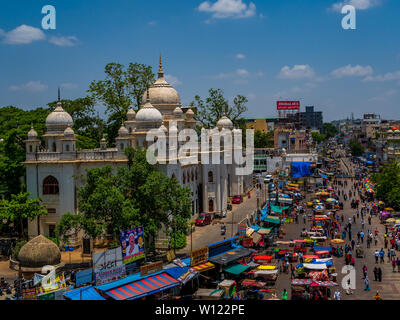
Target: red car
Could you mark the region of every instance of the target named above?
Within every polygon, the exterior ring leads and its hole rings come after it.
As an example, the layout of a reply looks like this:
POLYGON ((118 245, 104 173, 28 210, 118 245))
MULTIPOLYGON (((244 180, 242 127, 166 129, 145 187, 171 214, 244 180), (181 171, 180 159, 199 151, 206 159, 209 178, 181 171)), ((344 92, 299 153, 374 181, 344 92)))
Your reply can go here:
POLYGON ((242 195, 235 195, 232 199, 232 203, 235 204, 239 204, 243 202, 243 198, 242 195))
POLYGON ((204 226, 210 224, 212 219, 211 220, 211 215, 207 213, 201 213, 195 221, 195 225, 198 226, 204 226))

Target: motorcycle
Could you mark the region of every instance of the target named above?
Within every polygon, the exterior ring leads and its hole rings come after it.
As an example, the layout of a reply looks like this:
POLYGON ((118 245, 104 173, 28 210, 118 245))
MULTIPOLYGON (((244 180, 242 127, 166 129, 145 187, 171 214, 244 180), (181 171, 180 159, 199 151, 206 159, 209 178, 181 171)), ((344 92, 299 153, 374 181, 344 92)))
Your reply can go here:
POLYGON ((225 235, 226 233, 226 226, 225 225, 221 225, 221 235, 225 235))

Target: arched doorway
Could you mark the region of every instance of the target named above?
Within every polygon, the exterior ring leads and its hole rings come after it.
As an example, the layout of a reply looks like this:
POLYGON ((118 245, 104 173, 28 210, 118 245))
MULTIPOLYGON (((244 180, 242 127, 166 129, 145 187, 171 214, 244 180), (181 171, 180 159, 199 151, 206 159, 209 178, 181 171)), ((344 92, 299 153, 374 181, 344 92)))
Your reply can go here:
POLYGON ((213 199, 210 199, 209 202, 209 207, 208 209, 209 213, 214 212, 214 203, 213 199))

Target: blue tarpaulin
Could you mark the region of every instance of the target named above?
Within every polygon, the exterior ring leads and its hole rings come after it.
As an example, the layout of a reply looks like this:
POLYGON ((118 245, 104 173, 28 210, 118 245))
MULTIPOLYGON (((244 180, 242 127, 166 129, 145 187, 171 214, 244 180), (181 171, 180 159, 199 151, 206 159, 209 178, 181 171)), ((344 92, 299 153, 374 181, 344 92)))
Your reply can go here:
POLYGON ((310 167, 311 169, 311 162, 292 162, 292 177, 303 177, 310 176, 311 174, 310 167))
POLYGON ((165 270, 172 278, 177 279, 187 272, 190 268, 191 267, 181 267, 177 266, 177 267, 170 268, 165 270))
POLYGON ((85 287, 76 289, 71 291, 65 292, 64 295, 67 299, 74 300, 107 300, 101 296, 92 286, 88 286, 90 287, 85 287))
POLYGON ((319 251, 327 251, 331 252, 332 251, 332 247, 328 246, 330 247, 315 246, 314 248, 314 252, 319 251))

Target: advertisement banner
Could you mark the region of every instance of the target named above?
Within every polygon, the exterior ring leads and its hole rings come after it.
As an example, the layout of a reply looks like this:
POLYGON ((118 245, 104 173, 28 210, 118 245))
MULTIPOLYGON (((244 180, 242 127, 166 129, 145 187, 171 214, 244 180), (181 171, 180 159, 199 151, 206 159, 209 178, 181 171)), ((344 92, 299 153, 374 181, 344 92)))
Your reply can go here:
POLYGON ((40 294, 42 295, 37 296, 37 300, 65 300, 63 295, 66 291, 66 289, 58 289, 60 290, 49 292, 51 293, 40 294))
POLYGON ((42 282, 42 286, 37 288, 36 289, 36 293, 37 295, 41 294, 55 291, 61 289, 66 289, 67 287, 66 281, 64 273, 61 274, 56 276, 55 279, 48 279, 47 283, 43 283, 43 280, 42 282))
POLYGON ((122 251, 123 263, 126 264, 145 258, 144 238, 143 231, 143 227, 138 227, 128 231, 122 232, 121 231, 120 238, 122 251))
POLYGON ((118 280, 125 276, 126 272, 125 268, 122 261, 122 252, 120 247, 116 247, 118 248, 111 249, 93 254, 93 265, 95 280, 96 285, 104 284, 110 282, 118 280))
POLYGON ((299 112, 300 108, 300 101, 277 101, 277 110, 285 110, 287 111, 298 110, 299 112))
POLYGON ((121 265, 113 268, 105 269, 104 271, 96 272, 95 275, 95 281, 96 285, 100 285, 115 281, 116 281, 125 277, 126 273, 125 265, 121 265))
POLYGON ((140 267, 140 274, 142 277, 147 275, 150 274, 158 272, 163 270, 163 264, 162 260, 157 262, 146 265, 140 267))
POLYGON ((196 266, 203 263, 207 262, 209 257, 209 249, 208 247, 204 247, 204 248, 199 249, 191 252, 191 265, 189 266, 196 266))

